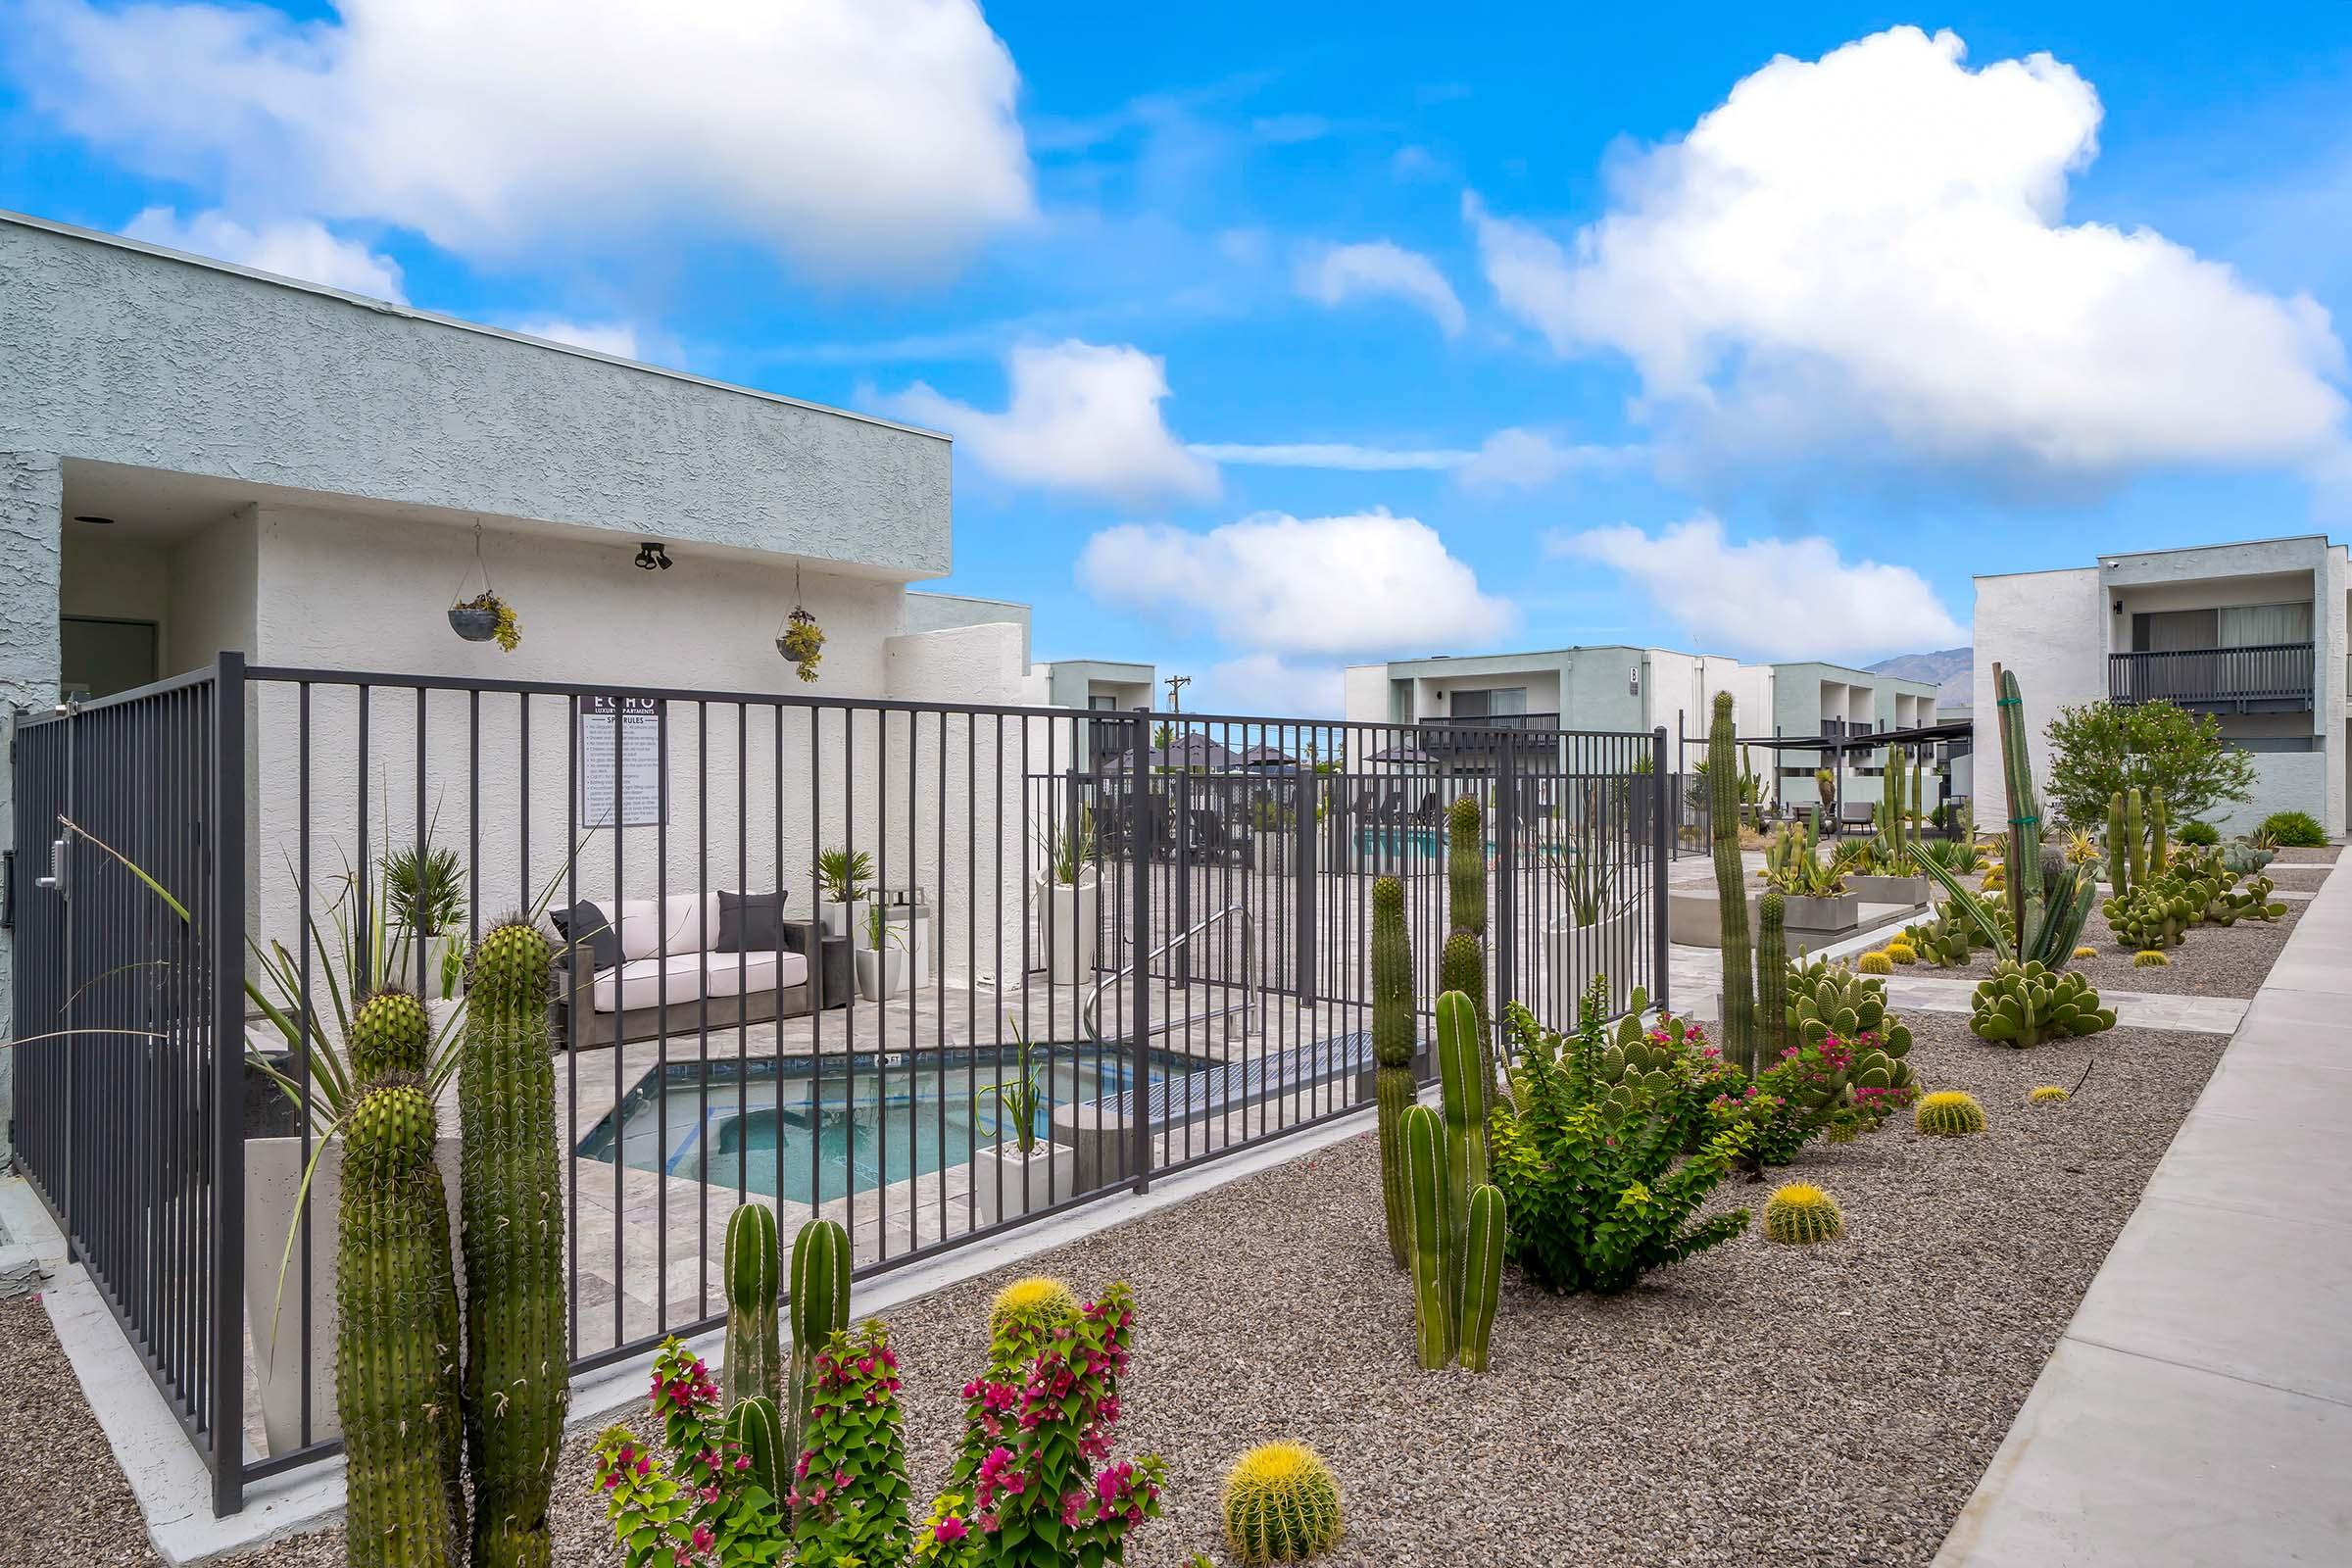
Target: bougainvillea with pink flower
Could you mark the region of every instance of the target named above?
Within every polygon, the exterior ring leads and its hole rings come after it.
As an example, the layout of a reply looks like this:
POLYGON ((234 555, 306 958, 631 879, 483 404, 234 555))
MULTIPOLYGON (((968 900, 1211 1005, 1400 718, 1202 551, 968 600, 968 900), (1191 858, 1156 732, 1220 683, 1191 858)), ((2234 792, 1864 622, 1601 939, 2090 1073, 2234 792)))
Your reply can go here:
POLYGON ((789 1561, 801 1568, 1058 1568, 1121 1563, 1128 1532, 1158 1513, 1164 1470, 1158 1458, 1113 1459, 1110 1433, 1120 1416, 1118 1386, 1128 1367, 1134 1313, 1132 1292, 1114 1284, 1098 1302, 1013 1314, 996 1323, 986 1368, 965 1387, 966 1438, 950 1483, 918 1529, 910 1529, 899 1399, 901 1365, 884 1327, 875 1320, 832 1335, 818 1355, 808 1440, 783 1499, 760 1488, 750 1459, 728 1437, 718 1389, 705 1364, 672 1339, 657 1358, 651 1396, 667 1455, 658 1454, 625 1427, 612 1427, 598 1440, 594 1482, 630 1568, 762 1568, 789 1561))
POLYGON ((899 1400, 899 1362, 883 1324, 870 1319, 855 1330, 835 1335, 815 1358, 814 1394, 805 1447, 794 1465, 792 1494, 787 1497, 800 1561, 829 1565, 845 1557, 875 1565, 898 1560, 906 1549, 910 1489, 906 1473, 899 1400))
POLYGON ((789 1551, 777 1501, 749 1477, 751 1461, 726 1435, 720 1392, 706 1363, 674 1338, 665 1341, 657 1355, 650 1394, 653 1414, 661 1424, 665 1457, 624 1426, 612 1426, 599 1437, 594 1451, 594 1483, 629 1568, 760 1568, 783 1561, 789 1551))

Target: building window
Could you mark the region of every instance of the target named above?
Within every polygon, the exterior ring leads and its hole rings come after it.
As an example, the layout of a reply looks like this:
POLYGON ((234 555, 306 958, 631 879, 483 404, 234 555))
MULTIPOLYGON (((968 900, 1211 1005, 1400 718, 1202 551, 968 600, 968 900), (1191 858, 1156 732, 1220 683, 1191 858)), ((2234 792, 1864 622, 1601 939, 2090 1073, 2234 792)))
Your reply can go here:
POLYGON ((1114 696, 1103 694, 1090 694, 1087 705, 1091 710, 1103 711, 1111 711, 1116 710, 1116 700, 1114 696))
POLYGON ((1456 690, 1450 694, 1449 712, 1452 717, 1489 717, 1500 715, 1524 715, 1527 711, 1527 688, 1523 687, 1456 690))

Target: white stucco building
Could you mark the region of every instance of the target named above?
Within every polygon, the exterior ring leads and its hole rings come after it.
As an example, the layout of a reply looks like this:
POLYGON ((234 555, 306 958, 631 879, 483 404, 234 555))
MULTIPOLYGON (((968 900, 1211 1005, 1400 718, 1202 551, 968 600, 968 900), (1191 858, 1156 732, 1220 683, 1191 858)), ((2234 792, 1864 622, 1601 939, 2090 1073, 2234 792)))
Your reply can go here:
POLYGON ((2062 707, 2168 699, 2191 710, 2215 713, 2227 738, 2253 754, 2259 778, 2253 800, 2210 814, 2217 826, 2243 831, 2278 809, 2304 809, 2338 836, 2346 831, 2347 772, 2352 769, 2352 684, 2347 681, 2347 609, 2352 587, 2345 547, 2318 534, 2232 544, 2102 556, 2090 566, 1976 578, 1976 690, 1988 693, 1995 661, 2018 673, 2036 770, 2047 768, 2046 725, 2062 707))
MULTIPOLYGON (((642 365, 35 219, 0 213, 0 712, 127 690, 241 651, 252 665, 963 705, 1046 704, 1058 700, 1053 670, 1031 667, 1027 606, 908 591, 953 566, 950 440, 941 434, 642 365), (482 573, 522 621, 514 652, 454 636, 447 612, 482 573), (796 605, 814 613, 826 634, 818 683, 800 683, 775 641, 796 605), (657 542, 666 567, 640 559, 657 542)), ((528 840, 482 847, 482 885, 513 905, 529 879, 492 855, 546 868, 575 851, 588 877, 614 853, 566 823, 564 709, 504 699, 471 714, 456 689, 375 709, 374 757, 424 760, 427 709, 434 779, 478 779, 486 810, 520 803, 528 840), (480 759, 462 751, 472 723, 485 736, 480 759)), ((684 702, 671 720, 673 860, 686 841, 729 843, 735 800, 772 799, 787 783, 749 719, 710 720, 684 702), (727 786, 698 791, 682 760, 715 756, 727 786)), ((247 877, 259 900, 283 899, 286 824, 296 819, 290 688, 253 698, 247 877)), ((806 877, 815 838, 875 832, 918 789, 906 777, 869 775, 838 791, 846 820, 798 822, 750 874, 806 877)), ((341 800, 312 800, 321 853, 351 812, 352 699, 322 690, 310 716, 312 755, 346 760, 341 800)), ((934 898, 950 893, 961 826, 950 821, 903 853, 934 898)), ((1015 763, 1005 748, 1002 788, 1081 731, 1074 719, 1015 763)), ((376 833, 411 831, 418 810, 392 789, 376 833)), ((922 715, 898 715, 870 744, 920 730, 922 715)), ((8 775, 0 771, 0 847, 12 837, 8 775)), ((8 1006, 10 944, 0 940, 0 1016, 8 1006)), ((962 744, 938 716, 935 749, 962 744)))

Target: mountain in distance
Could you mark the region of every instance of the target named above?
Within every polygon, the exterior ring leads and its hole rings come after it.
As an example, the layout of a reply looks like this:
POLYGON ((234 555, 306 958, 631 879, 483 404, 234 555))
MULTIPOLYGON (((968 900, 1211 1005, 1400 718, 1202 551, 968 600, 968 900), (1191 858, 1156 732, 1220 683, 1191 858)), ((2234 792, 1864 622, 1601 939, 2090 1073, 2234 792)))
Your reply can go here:
POLYGON ((1867 666, 1870 671, 1901 678, 1938 682, 1937 702, 1938 709, 1972 706, 1974 658, 1973 646, 1930 652, 1895 656, 1867 666))

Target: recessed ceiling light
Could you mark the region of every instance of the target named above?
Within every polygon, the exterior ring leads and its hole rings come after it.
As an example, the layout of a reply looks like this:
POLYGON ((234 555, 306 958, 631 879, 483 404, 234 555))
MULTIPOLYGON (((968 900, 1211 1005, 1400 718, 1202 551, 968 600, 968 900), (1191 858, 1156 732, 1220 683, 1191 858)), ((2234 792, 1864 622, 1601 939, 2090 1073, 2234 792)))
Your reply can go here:
POLYGON ((95 525, 114 525, 116 518, 109 516, 90 514, 77 514, 73 518, 76 522, 95 525))

